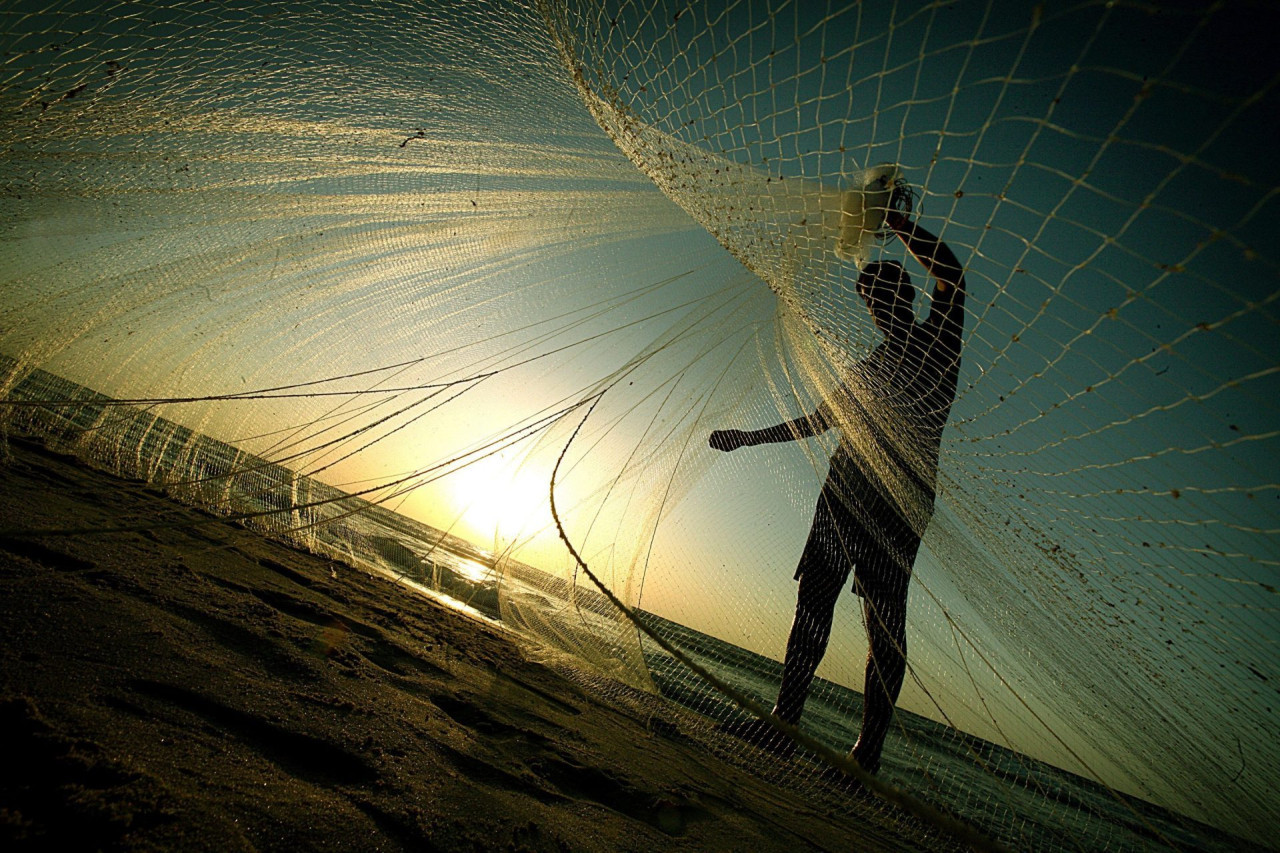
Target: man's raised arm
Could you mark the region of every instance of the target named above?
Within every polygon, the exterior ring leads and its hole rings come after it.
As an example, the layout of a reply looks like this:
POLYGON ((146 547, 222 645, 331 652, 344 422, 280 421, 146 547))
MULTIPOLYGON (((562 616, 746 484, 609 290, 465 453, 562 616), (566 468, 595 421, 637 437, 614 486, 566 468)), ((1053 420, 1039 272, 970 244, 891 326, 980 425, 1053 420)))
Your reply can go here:
POLYGON ((936 281, 934 296, 935 305, 940 298, 943 302, 963 303, 965 284, 963 269, 953 251, 936 236, 901 213, 892 210, 886 217, 886 223, 903 242, 908 250, 936 281))

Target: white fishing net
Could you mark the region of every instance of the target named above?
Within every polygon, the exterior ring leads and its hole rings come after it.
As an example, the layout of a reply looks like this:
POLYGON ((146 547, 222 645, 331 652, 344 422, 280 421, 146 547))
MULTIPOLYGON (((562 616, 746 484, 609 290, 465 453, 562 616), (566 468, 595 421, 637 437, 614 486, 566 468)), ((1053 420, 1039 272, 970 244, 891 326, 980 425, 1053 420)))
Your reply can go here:
MULTIPOLYGON (((909 668, 878 779, 1012 847, 1077 849, 1267 845, 1279 816, 1276 739, 1278 518, 1276 164, 1277 71, 1260 5, 988 2, 466 3, 9 3, 2 14, 0 348, 7 428, 38 431, 103 464, 316 550, 391 572, 503 620, 543 653, 638 687, 719 722, 743 715, 736 693, 771 706, 796 599, 794 572, 839 437, 923 541, 912 575, 906 629, 909 668), (956 252, 967 283, 959 386, 940 447, 934 511, 900 471, 928 472, 930 450, 884 437, 910 434, 859 365, 882 341, 854 284, 869 260, 902 261, 917 287, 916 316, 929 315, 934 281, 883 223, 895 180, 915 190, 911 217, 956 252), (766 428, 811 412, 825 399, 837 427, 813 438, 718 453, 707 446, 711 430, 766 428)), ((858 599, 846 587, 801 730, 839 755, 857 739, 867 642, 858 599)), ((832 758, 809 745, 771 771, 781 785, 822 787, 832 758)), ((755 749, 689 718, 711 748, 754 762, 755 749)))

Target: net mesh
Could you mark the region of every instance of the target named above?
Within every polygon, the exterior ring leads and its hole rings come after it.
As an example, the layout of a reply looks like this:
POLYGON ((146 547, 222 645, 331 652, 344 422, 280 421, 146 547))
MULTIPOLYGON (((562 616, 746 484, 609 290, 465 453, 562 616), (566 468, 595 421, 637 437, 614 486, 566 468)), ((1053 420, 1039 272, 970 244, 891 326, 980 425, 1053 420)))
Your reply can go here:
MULTIPOLYGON (((832 456, 845 450, 923 542, 912 573, 906 625, 908 671, 878 778, 899 790, 1015 848, 1110 849, 1267 845, 1280 814, 1275 741, 1278 534, 1276 164, 1277 72, 1258 4, 825 2, 435 4, 10 2, 3 5, 1 354, 6 428, 38 432, 119 473, 164 483, 175 494, 268 532, 448 596, 520 630, 539 653, 606 676, 620 702, 647 690, 685 707, 709 746, 746 762, 758 751, 709 727, 774 703, 796 597, 793 575, 832 456), (915 316, 931 313, 935 278, 883 224, 895 180, 917 193, 910 216, 956 252, 967 282, 958 388, 938 455, 935 502, 913 485, 933 464, 867 365, 883 339, 855 285, 868 261, 900 261, 916 286, 915 316), (812 438, 720 453, 706 446, 711 430, 759 430, 814 412, 823 403, 834 427, 812 438)), ((846 586, 803 721, 800 756, 763 771, 815 797, 858 734, 867 643, 860 604, 846 586)))

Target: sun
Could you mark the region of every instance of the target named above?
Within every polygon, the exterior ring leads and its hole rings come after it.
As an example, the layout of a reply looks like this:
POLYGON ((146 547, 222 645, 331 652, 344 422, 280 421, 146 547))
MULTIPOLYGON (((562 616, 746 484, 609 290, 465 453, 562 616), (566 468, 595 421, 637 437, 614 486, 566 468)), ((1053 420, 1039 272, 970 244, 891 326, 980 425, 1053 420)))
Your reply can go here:
POLYGON ((450 476, 452 496, 462 521, 475 537, 483 541, 491 538, 514 539, 533 534, 551 523, 549 504, 549 474, 536 465, 522 464, 520 458, 513 459, 500 454, 476 462, 450 476))

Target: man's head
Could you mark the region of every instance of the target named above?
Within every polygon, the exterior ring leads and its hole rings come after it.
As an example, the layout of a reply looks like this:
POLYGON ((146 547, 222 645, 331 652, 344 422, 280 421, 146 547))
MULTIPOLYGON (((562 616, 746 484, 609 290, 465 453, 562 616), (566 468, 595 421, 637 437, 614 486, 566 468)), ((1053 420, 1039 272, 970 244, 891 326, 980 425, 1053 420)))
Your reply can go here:
POLYGON ((916 320, 912 306, 916 292, 908 274, 900 263, 892 261, 870 263, 863 269, 857 281, 857 291, 866 303, 876 325, 887 336, 895 329, 906 330, 916 320))

